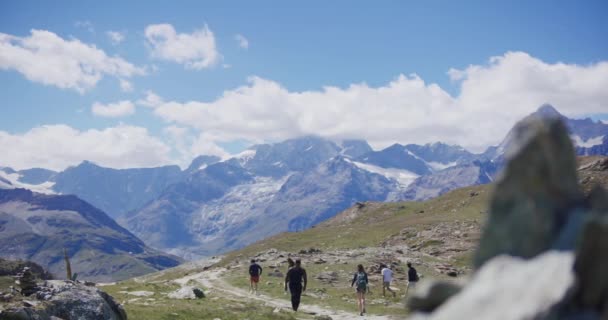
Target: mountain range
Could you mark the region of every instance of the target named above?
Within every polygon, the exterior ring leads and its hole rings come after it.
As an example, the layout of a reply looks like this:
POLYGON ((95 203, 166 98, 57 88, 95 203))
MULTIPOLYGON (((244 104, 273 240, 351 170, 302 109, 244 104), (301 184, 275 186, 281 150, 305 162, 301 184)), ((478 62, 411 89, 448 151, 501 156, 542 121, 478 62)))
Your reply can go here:
MULTIPOLYGON (((150 246, 187 258, 206 256, 238 248, 282 231, 298 231, 309 228, 331 217, 357 202, 378 201, 425 200, 457 188, 491 182, 500 171, 514 139, 512 130, 499 145, 488 148, 484 153, 474 154, 459 146, 440 143, 421 145, 411 144, 405 145, 395 144, 382 150, 373 150, 366 141, 352 140, 337 142, 313 136, 308 136, 276 143, 256 145, 229 159, 206 156, 197 157, 185 171, 173 166, 154 168, 121 170, 102 167, 87 161, 60 172, 38 169, 16 171, 9 168, 0 168, 0 188, 28 188, 38 192, 64 194, 73 194, 106 212, 123 226, 150 246)), ((550 105, 544 105, 528 117, 560 117, 567 124, 579 155, 608 155, 608 125, 591 119, 570 119, 562 115, 550 105)))
POLYGON ((56 276, 63 277, 65 273, 64 249, 70 257, 72 268, 81 278, 99 281, 111 281, 124 279, 175 266, 182 262, 179 258, 165 254, 148 247, 134 235, 119 225, 102 211, 73 195, 48 195, 36 193, 25 189, 0 189, 0 250, 2 257, 12 259, 25 259, 39 263, 56 276))

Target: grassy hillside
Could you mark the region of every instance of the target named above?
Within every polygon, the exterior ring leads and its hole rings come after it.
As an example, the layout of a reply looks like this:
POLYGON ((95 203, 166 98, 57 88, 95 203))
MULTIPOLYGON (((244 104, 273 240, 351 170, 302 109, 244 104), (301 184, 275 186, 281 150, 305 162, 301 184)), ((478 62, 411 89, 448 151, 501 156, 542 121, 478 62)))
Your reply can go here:
MULTIPOLYGON (((141 290, 155 286, 153 291, 165 293, 177 287, 175 279, 192 277, 193 283, 204 284, 204 281, 194 281, 218 270, 223 284, 244 291, 248 289, 247 267, 251 258, 258 259, 265 270, 259 287, 265 299, 287 302, 288 297, 283 294, 283 275, 287 269, 286 262, 287 257, 301 258, 309 276, 309 287, 302 301, 303 305, 317 305, 329 310, 340 310, 354 314, 356 309, 355 294, 349 284, 357 264, 362 263, 369 272, 372 294, 368 296, 368 313, 384 319, 400 319, 409 314, 403 303, 406 289, 406 262, 412 262, 424 278, 456 279, 471 273, 470 259, 479 239, 480 231, 486 218, 487 205, 492 192, 491 184, 458 189, 437 198, 423 202, 377 203, 360 203, 333 218, 306 231, 291 233, 282 233, 226 255, 211 268, 193 265, 183 266, 108 287, 110 293, 127 302, 125 306, 131 319, 200 319, 191 314, 202 312, 224 319, 313 319, 313 316, 303 313, 294 314, 284 308, 274 309, 254 301, 255 296, 235 297, 212 290, 205 302, 171 302, 162 295, 157 296, 165 303, 154 303, 143 300, 129 302, 129 295, 120 291, 141 290), (380 263, 392 263, 395 275, 392 287, 398 291, 397 297, 382 296, 381 283, 378 267, 380 263), (262 317, 257 318, 243 308, 254 308, 262 317)), ((608 186, 608 157, 585 157, 580 159, 579 175, 582 187, 588 193, 594 185, 608 186)))

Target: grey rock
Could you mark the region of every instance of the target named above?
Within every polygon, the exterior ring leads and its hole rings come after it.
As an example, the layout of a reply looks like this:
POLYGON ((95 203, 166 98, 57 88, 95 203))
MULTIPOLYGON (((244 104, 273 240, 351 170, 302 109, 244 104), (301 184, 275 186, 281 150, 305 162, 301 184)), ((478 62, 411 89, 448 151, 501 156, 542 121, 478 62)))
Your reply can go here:
POLYGON ((198 288, 193 288, 193 290, 192 290, 197 299, 205 298, 205 295, 202 289, 198 288))
POLYGON ((326 272, 320 272, 316 277, 316 279, 320 280, 322 282, 329 283, 333 283, 338 281, 338 273, 334 271, 328 271, 326 272))
POLYGON ((422 283, 421 287, 416 291, 412 295, 407 301, 407 304, 411 311, 426 312, 431 312, 441 305, 451 297, 457 294, 462 288, 458 285, 452 282, 437 281, 433 282, 422 283))
POLYGON ((539 316, 547 314, 554 304, 558 303, 566 294, 576 279, 572 270, 575 255, 571 252, 564 252, 552 250, 527 260, 521 258, 504 255, 493 258, 482 266, 468 284, 456 295, 452 296, 431 314, 425 315, 421 314, 411 319, 420 320, 451 320, 490 319, 513 320, 534 319, 539 316))
POLYGON ((52 280, 47 282, 39 289, 50 292, 54 292, 51 299, 47 301, 29 301, 29 306, 17 307, 10 307, 3 311, 4 313, 0 315, 1 319, 47 320, 54 319, 93 319, 116 320, 126 320, 127 316, 125 311, 121 305, 115 302, 113 298, 106 293, 94 287, 88 287, 81 284, 67 281, 52 280))
POLYGON ((333 319, 329 316, 325 315, 317 315, 319 316, 315 316, 314 320, 331 320, 333 319))
POLYGON ((605 273, 608 269, 608 256, 602 253, 608 252, 608 215, 597 216, 588 221, 584 228, 584 232, 577 253, 574 269, 578 280, 575 288, 574 298, 576 305, 582 308, 589 309, 604 313, 608 312, 608 274, 605 273))
POLYGON ((518 123, 513 134, 507 156, 508 161, 503 175, 497 183, 490 205, 490 214, 474 260, 475 267, 479 267, 493 257, 502 254, 530 258, 550 248, 559 236, 560 230, 568 219, 568 214, 584 200, 579 187, 576 172, 576 161, 573 147, 566 128, 560 120, 555 118, 532 119, 518 123))

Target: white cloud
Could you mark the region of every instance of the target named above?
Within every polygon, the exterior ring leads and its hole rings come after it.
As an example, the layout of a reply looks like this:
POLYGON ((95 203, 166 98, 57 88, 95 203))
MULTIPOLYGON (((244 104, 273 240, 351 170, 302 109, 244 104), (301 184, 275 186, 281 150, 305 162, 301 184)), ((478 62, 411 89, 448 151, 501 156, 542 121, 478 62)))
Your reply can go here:
POLYGON ((74 24, 75 27, 79 28, 84 29, 91 33, 95 33, 94 27, 92 23, 90 21, 86 20, 82 21, 76 21, 74 24))
POLYGON ((371 87, 365 84, 352 84, 346 88, 326 87, 319 91, 292 92, 273 81, 257 77, 250 78, 247 85, 223 92, 222 96, 212 101, 164 102, 155 109, 156 114, 169 122, 198 129, 216 142, 244 139, 251 141, 278 140, 309 134, 315 134, 335 139, 352 138, 365 138, 378 148, 394 143, 422 143, 440 141, 459 144, 475 151, 480 151, 489 145, 498 143, 517 120, 534 111, 543 103, 549 102, 566 115, 573 117, 608 112, 608 61, 585 66, 560 63, 549 64, 521 52, 509 52, 501 56, 491 58, 487 64, 470 66, 463 70, 450 69, 449 75, 460 87, 460 95, 452 96, 436 84, 426 83, 416 75, 400 75, 385 86, 371 87))
POLYGON ((158 139, 151 136, 145 128, 123 125, 100 130, 90 129, 83 132, 65 125, 48 125, 34 128, 23 134, 11 134, 0 130, 0 150, 12 150, 3 154, 0 165, 20 169, 40 167, 56 170, 62 170, 69 166, 76 165, 84 160, 89 160, 103 166, 118 168, 149 167, 164 165, 171 163, 169 155, 171 148, 158 139))
POLYGON ((235 36, 235 40, 236 40, 239 47, 244 49, 248 49, 249 47, 249 42, 247 38, 240 34, 236 34, 235 36))
POLYGON ((123 100, 115 103, 111 103, 106 105, 96 102, 92 106, 92 113, 98 116, 105 117, 121 117, 134 114, 135 112, 135 106, 132 102, 127 100, 123 100))
POLYGON ((124 32, 114 31, 107 31, 106 34, 110 40, 110 41, 113 45, 117 45, 124 41, 126 37, 126 35, 124 32))
POLYGON ((52 32, 43 30, 31 30, 31 35, 27 37, 18 37, 0 32, 0 69, 7 70, 14 69, 31 81, 42 83, 46 85, 52 85, 64 89, 74 89, 81 93, 93 87, 106 75, 124 78, 144 74, 143 70, 119 57, 108 57, 104 51, 97 48, 93 45, 88 45, 76 39, 66 40, 52 32))
POLYGON ((216 47, 215 38, 213 33, 206 24, 202 29, 196 30, 192 34, 182 33, 178 34, 171 24, 157 24, 147 26, 145 30, 146 39, 150 49, 152 57, 163 60, 171 61, 185 65, 186 68, 198 70, 211 67, 220 62, 222 58, 216 47))
POLYGON ((153 92, 149 90, 147 91, 146 92, 146 97, 143 99, 136 100, 138 105, 147 107, 154 108, 163 104, 164 102, 162 98, 153 92))
POLYGON ((119 83, 122 91, 125 92, 129 92, 133 91, 133 87, 132 83, 124 79, 119 79, 119 83))

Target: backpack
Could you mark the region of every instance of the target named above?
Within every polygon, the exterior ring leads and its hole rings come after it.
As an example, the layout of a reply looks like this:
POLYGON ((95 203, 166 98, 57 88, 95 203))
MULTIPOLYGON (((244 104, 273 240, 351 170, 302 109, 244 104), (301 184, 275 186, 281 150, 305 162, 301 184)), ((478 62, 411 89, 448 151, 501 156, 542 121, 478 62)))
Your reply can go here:
POLYGON ((357 274, 357 281, 356 281, 358 290, 359 289, 366 289, 367 285, 367 275, 364 273, 360 272, 358 273, 357 274))

